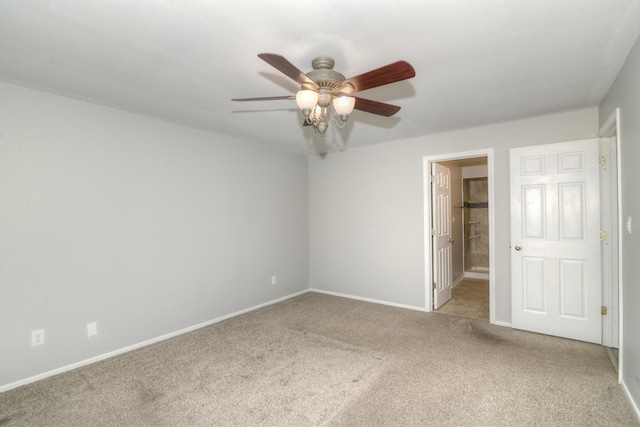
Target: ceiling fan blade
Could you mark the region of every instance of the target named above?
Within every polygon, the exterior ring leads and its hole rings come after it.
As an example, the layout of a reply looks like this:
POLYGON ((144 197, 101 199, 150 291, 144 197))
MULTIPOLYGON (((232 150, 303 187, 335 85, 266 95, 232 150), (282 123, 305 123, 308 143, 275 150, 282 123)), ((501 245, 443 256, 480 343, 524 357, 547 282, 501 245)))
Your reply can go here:
POLYGON ((351 93, 358 92, 411 78, 415 77, 415 70, 407 61, 399 61, 345 80, 337 84, 340 86, 349 84, 354 88, 351 93))
POLYGON ((310 84, 317 88, 317 84, 285 58, 281 55, 266 53, 262 53, 257 56, 295 81, 301 84, 310 84))
POLYGON ((259 101, 280 100, 286 99, 291 100, 295 100, 295 96, 289 95, 285 95, 287 96, 281 96, 263 97, 245 98, 241 98, 231 99, 231 101, 243 102, 250 101, 259 101))
POLYGON ((354 109, 387 117, 391 116, 398 112, 402 108, 399 106, 384 103, 377 101, 370 100, 358 97, 355 97, 356 101, 354 109))

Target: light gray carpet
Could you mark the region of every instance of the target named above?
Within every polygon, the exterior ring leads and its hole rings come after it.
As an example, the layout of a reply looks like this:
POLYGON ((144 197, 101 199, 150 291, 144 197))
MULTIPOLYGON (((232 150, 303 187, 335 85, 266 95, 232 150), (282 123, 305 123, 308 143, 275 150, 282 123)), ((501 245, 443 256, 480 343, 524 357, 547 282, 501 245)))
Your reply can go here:
POLYGON ((506 425, 609 426, 638 424, 616 379, 616 375, 604 347, 519 331, 478 320, 443 314, 412 311, 314 293, 309 293, 181 336, 51 378, 0 394, 0 425, 245 425, 361 425, 506 425))

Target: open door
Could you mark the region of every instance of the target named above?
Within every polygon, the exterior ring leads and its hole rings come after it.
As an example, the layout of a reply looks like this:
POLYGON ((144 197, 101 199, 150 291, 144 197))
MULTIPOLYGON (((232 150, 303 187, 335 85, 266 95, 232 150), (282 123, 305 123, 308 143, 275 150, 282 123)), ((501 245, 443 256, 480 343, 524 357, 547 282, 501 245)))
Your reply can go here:
POLYGON ((438 309, 451 298, 452 272, 452 255, 451 246, 452 242, 451 221, 451 203, 450 172, 448 168, 437 163, 432 163, 432 229, 433 261, 433 308, 438 309))
POLYGON ((512 327, 520 329, 595 343, 602 343, 602 329, 601 306, 602 302, 600 242, 599 143, 597 139, 510 149, 511 181, 511 213, 512 327))

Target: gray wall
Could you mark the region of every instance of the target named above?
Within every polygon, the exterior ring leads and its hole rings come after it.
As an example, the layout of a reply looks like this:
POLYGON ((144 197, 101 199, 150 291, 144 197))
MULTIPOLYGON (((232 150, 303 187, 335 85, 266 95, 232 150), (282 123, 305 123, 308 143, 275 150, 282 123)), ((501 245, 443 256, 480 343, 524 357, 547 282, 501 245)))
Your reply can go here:
POLYGON ((640 288, 639 284, 640 272, 640 194, 637 187, 640 180, 638 165, 640 158, 640 40, 633 48, 617 78, 599 107, 600 124, 604 124, 614 112, 616 108, 620 108, 620 154, 621 162, 619 168, 621 175, 621 203, 622 233, 621 237, 622 289, 622 342, 621 357, 623 382, 635 402, 637 414, 640 406, 640 315, 640 288), (628 233, 624 227, 628 217, 632 218, 632 234, 628 233))
POLYGON ((27 378, 130 346, 308 289, 308 159, 303 156, 133 114, 0 83, 0 387, 27 378), (30 348, 30 331, 45 328, 46 345, 30 348), (97 320, 99 335, 88 340, 85 325, 97 320), (279 281, 271 286, 274 273, 279 281))
POLYGON ((494 148, 495 180, 496 266, 496 322, 511 323, 510 264, 510 230, 505 226, 510 220, 509 169, 509 148, 560 142, 597 137, 598 131, 598 110, 594 108, 447 133, 333 153, 325 158, 310 157, 310 251, 311 257, 310 280, 312 288, 405 306, 425 308, 425 277, 431 274, 425 270, 425 245, 423 157, 494 148))

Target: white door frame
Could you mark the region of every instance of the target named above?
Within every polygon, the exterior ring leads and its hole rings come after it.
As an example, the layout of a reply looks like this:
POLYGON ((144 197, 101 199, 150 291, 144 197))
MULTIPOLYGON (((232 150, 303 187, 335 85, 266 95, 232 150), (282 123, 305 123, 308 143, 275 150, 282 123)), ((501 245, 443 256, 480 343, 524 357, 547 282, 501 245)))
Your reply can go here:
MULTIPOLYGON (((619 381, 621 381, 621 374, 623 370, 623 353, 622 330, 623 326, 621 321, 623 306, 622 267, 621 263, 622 257, 622 235, 621 198, 620 143, 620 110, 618 107, 601 128, 599 134, 600 138, 616 138, 616 143, 609 153, 601 153, 607 155, 607 161, 611 163, 615 162, 615 176, 608 177, 617 184, 616 192, 617 198, 617 204, 604 214, 612 216, 608 219, 613 229, 605 230, 617 240, 613 244, 617 244, 614 253, 603 253, 603 264, 609 263, 610 267, 615 270, 614 281, 609 277, 603 277, 603 305, 617 304, 618 341, 619 355, 618 365, 619 381), (604 295, 611 297, 617 295, 617 301, 604 301, 604 295), (608 155, 615 149, 615 157, 608 155)), ((611 329, 611 323, 612 319, 605 316, 603 320, 603 329, 611 329)), ((603 336, 603 345, 608 346, 616 342, 612 337, 603 336)), ((604 188, 603 191, 612 191, 612 188, 604 188)))
POLYGON ((482 149, 472 151, 452 153, 423 157, 423 189, 424 211, 424 234, 425 256, 425 279, 426 311, 433 311, 433 295, 432 286, 433 258, 431 240, 432 208, 430 179, 432 163, 479 157, 487 157, 488 195, 489 246, 489 281, 490 303, 490 323, 495 323, 496 302, 495 287, 495 228, 494 171, 494 149, 482 149))

